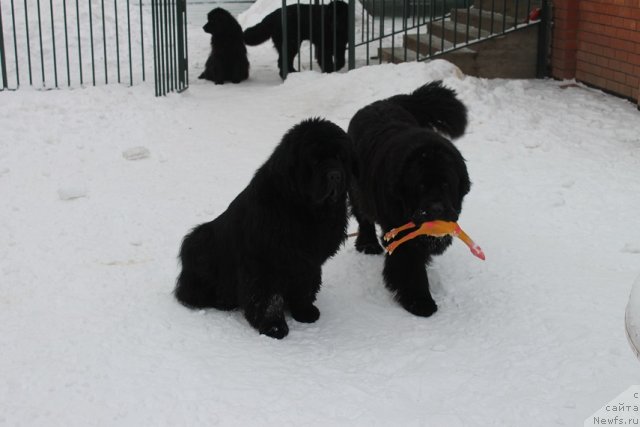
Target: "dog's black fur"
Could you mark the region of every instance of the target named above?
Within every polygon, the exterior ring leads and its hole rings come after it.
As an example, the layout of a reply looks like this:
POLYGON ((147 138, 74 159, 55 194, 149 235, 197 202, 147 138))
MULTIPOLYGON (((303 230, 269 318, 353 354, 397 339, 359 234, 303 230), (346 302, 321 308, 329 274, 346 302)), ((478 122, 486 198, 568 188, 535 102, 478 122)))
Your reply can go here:
MULTIPOLYGON (((444 87, 439 81, 419 87, 411 95, 399 95, 373 103, 359 110, 351 120, 348 131, 354 143, 359 173, 350 190, 352 210, 359 224, 359 232, 356 242, 357 251, 376 255, 383 251, 376 236, 375 222, 381 226, 383 233, 413 220, 416 224, 433 220, 457 221, 462 205, 463 197, 470 191, 470 182, 465 162, 460 152, 443 134, 455 139, 464 133, 467 123, 467 109, 456 97, 454 91, 444 87)), ((440 238, 421 236, 402 244, 392 254, 386 256, 383 274, 385 283, 405 309, 418 316, 430 316, 438 309, 431 296, 425 264, 429 263, 433 256, 443 253, 453 239, 449 236, 440 238)))
MULTIPOLYGON (((287 21, 287 73, 295 71, 293 64, 295 56, 298 55, 301 42, 309 39, 314 46, 316 59, 323 72, 330 73, 341 69, 345 64, 345 54, 348 41, 348 4, 342 1, 336 0, 324 5, 290 5, 286 7, 287 21), (298 27, 301 31, 298 39, 298 27)), ((280 76, 284 78, 282 47, 283 36, 282 27, 282 9, 278 9, 268 15, 258 24, 244 31, 245 44, 252 46, 261 44, 271 38, 278 53, 278 65, 280 72, 280 76)))
POLYGON ((198 78, 210 80, 217 84, 223 84, 226 80, 237 84, 249 77, 249 65, 246 47, 243 40, 242 28, 233 16, 223 8, 215 8, 207 14, 207 23, 202 27, 205 32, 211 34, 211 53, 205 64, 205 70, 198 78))
POLYGON ((350 183, 353 160, 349 138, 346 133, 333 123, 320 119, 309 119, 290 129, 265 164, 259 168, 248 185, 219 217, 210 222, 197 226, 184 239, 180 252, 182 270, 178 278, 174 296, 185 305, 194 308, 214 307, 225 310, 241 308, 250 324, 261 333, 276 338, 283 338, 289 332, 283 311, 288 308, 296 321, 313 322, 319 318, 319 311, 313 304, 321 284, 321 268, 324 262, 336 253, 346 237, 347 215, 346 194, 350 183))

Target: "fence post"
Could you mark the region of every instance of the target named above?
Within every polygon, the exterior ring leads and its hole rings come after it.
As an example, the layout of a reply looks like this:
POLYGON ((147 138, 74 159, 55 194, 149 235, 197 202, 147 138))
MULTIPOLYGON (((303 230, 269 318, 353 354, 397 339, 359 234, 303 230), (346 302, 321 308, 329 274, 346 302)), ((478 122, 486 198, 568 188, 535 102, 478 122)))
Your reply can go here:
POLYGON ((349 0, 348 5, 348 69, 352 71, 355 67, 355 0, 349 0))
POLYGON ((4 39, 4 35, 2 14, 1 5, 0 6, 0 63, 2 78, 2 88, 7 90, 8 86, 7 76, 6 61, 6 57, 4 39))
POLYGON ((539 25, 538 40, 538 48, 537 67, 536 78, 545 78, 548 74, 547 60, 548 56, 548 45, 549 41, 548 34, 552 19, 551 14, 550 7, 547 0, 542 0, 541 5, 540 21, 539 25))
POLYGON ((281 68, 281 78, 286 79, 288 72, 288 49, 287 40, 288 36, 287 27, 287 4, 286 0, 282 0, 281 12, 282 28, 282 35, 283 33, 282 42, 282 50, 281 61, 282 59, 281 68))

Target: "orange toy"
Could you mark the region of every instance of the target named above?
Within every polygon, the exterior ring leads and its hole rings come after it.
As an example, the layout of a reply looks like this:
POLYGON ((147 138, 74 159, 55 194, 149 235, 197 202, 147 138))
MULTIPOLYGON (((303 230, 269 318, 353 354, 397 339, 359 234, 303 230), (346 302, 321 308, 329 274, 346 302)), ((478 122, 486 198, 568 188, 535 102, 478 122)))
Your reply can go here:
MULTIPOLYGON (((456 222, 450 222, 437 220, 423 223, 416 229, 403 237, 391 243, 387 247, 387 251, 390 255, 399 245, 420 235, 428 235, 436 237, 441 237, 447 235, 451 235, 460 239, 468 246, 473 254, 480 259, 485 260, 485 256, 482 250, 460 227, 456 222)), ((412 221, 402 226, 391 230, 384 235, 384 240, 387 241, 391 240, 399 233, 405 230, 417 227, 412 221)))

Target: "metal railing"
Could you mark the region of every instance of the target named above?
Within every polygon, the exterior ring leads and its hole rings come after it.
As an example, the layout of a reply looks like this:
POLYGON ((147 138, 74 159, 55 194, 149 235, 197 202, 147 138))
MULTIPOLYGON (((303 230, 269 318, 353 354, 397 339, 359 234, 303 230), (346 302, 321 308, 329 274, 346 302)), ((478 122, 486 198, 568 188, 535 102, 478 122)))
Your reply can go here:
MULTIPOLYGON (((373 63, 392 62, 422 61, 473 45, 539 24, 546 11, 546 0, 346 0, 348 7, 347 31, 348 35, 348 68, 352 69, 373 63)), ((335 11, 325 13, 320 24, 312 27, 310 31, 321 33, 322 46, 309 46, 309 61, 304 60, 306 53, 297 55, 298 70, 303 60, 308 69, 314 69, 314 50, 321 50, 316 56, 324 57, 325 41, 334 44, 340 39, 337 31, 340 27, 335 11), (326 13, 333 22, 334 26, 326 25, 326 13), (327 36, 324 31, 331 31, 327 36)), ((292 51, 290 43, 301 43, 299 18, 297 22, 287 22, 287 14, 282 14, 283 34, 297 27, 297 38, 283 38, 282 51, 285 56, 292 51)), ((324 6, 331 4, 328 0, 307 0, 309 4, 324 6)), ((288 7, 286 0, 282 0, 282 8, 288 7)), ((301 2, 293 3, 300 9, 301 2)))
MULTIPOLYGON (((360 65, 369 65, 373 59, 376 63, 389 62, 423 61, 497 37, 538 24, 540 19, 536 14, 543 8, 545 1, 535 0, 363 0, 365 7, 362 8, 359 22, 353 18, 349 45, 355 52, 351 53, 350 69, 360 65), (356 64, 356 58, 360 59, 361 64, 356 64)), ((356 0, 349 0, 351 8, 355 10, 356 0)))
POLYGON ((147 53, 152 43, 156 95, 164 95, 171 91, 182 91, 188 87, 186 0, 154 0, 145 4, 140 0, 0 0, 0 90, 14 90, 27 85, 40 89, 94 86, 102 84, 119 83, 131 85, 146 81, 149 64, 147 53))
POLYGON ((155 96, 165 95, 171 91, 181 92, 188 88, 188 56, 186 6, 186 0, 152 0, 152 21, 154 56, 155 96))

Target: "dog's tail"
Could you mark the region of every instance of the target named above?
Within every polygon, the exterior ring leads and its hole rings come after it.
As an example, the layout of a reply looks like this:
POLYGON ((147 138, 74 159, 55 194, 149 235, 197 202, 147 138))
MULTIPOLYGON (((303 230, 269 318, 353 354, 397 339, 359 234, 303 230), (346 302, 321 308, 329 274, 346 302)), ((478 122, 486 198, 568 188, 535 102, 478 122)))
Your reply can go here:
POLYGON ((255 46, 259 45, 270 39, 272 35, 271 28, 272 28, 271 21, 272 15, 268 15, 264 20, 254 26, 249 28, 244 31, 244 38, 245 44, 251 46, 255 46))
POLYGON ((435 81, 422 86, 409 95, 398 95, 388 99, 408 111, 418 122, 423 127, 428 127, 444 133, 448 135, 452 138, 457 138, 463 135, 467 126, 467 108, 456 96, 456 92, 453 90, 444 86, 441 81, 435 81))

